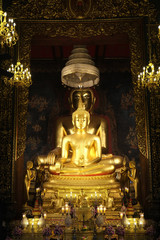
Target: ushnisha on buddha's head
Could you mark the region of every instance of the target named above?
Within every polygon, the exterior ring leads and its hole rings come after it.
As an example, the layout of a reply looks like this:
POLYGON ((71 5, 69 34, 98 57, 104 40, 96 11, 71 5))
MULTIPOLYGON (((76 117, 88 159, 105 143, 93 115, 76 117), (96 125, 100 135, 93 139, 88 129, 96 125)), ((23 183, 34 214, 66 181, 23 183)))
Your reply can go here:
POLYGON ((88 111, 92 111, 91 110, 95 102, 96 98, 95 99, 93 91, 89 88, 83 88, 85 89, 81 88, 83 89, 76 89, 72 90, 70 94, 69 101, 73 110, 76 110, 78 107, 79 102, 80 98, 81 100, 84 105, 84 109, 88 111))
POLYGON ((80 97, 78 107, 76 111, 73 112, 72 117, 72 123, 75 128, 83 130, 84 129, 86 129, 90 122, 90 114, 89 112, 85 110, 85 106, 82 102, 81 98, 80 97))

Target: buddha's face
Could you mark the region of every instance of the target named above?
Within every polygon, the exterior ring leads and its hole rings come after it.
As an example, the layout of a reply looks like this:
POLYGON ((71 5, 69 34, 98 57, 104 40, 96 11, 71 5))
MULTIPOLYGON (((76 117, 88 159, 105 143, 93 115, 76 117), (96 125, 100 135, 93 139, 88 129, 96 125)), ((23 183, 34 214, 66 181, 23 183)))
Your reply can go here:
POLYGON ((85 129, 87 127, 88 123, 88 119, 87 115, 83 114, 81 114, 83 115, 79 114, 75 116, 74 123, 76 128, 79 129, 85 129))
POLYGON ((85 108, 85 110, 88 110, 86 111, 90 110, 90 107, 91 109, 93 103, 92 96, 91 92, 87 90, 76 90, 78 91, 74 91, 72 97, 73 104, 73 108, 76 109, 78 108, 78 104, 81 97, 81 99, 83 104, 84 104, 85 108))

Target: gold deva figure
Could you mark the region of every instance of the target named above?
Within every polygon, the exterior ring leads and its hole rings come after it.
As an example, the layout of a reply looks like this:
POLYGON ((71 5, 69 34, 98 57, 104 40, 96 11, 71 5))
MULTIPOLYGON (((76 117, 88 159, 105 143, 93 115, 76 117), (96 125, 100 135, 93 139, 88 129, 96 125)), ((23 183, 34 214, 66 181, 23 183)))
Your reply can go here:
POLYGON ((129 163, 130 172, 129 170, 128 175, 129 179, 133 182, 133 185, 135 193, 135 199, 137 199, 138 195, 138 190, 137 185, 138 187, 138 182, 137 173, 135 160, 131 160, 129 163))
POLYGON ((32 179, 33 180, 35 180, 36 174, 35 168, 34 170, 33 168, 33 163, 32 161, 28 161, 27 164, 27 172, 25 176, 25 183, 27 195, 27 199, 29 200, 29 192, 32 179))
MULTIPOLYGON (((69 99, 69 101, 71 105, 72 111, 75 111, 78 107, 78 106, 80 98, 82 102, 85 109, 86 110, 90 112, 90 123, 88 127, 87 132, 91 134, 97 135, 99 136, 101 141, 102 153, 106 154, 107 152, 108 154, 108 141, 107 143, 108 138, 107 136, 108 128, 106 119, 95 114, 92 111, 93 106, 95 102, 95 98, 92 90, 88 88, 89 89, 74 89, 71 93, 69 99)), ((59 118, 56 125, 56 148, 49 152, 50 153, 46 156, 39 156, 38 159, 38 164, 41 165, 53 165, 55 162, 55 158, 57 158, 61 157, 61 153, 62 141, 63 137, 71 134, 75 133, 73 124, 72 123, 72 116, 70 115, 68 116, 64 116, 59 118)))
POLYGON ((120 167, 122 164, 122 158, 118 156, 113 156, 112 154, 106 155, 101 156, 101 142, 100 137, 94 134, 91 134, 86 131, 88 127, 90 122, 90 116, 89 112, 85 110, 82 106, 80 98, 79 104, 81 105, 72 115, 72 123, 74 127, 74 133, 64 137, 62 143, 62 156, 55 164, 49 167, 49 171, 54 174, 55 173, 59 173, 63 175, 81 175, 106 174, 110 174, 114 172, 116 167, 120 167), (71 153, 71 159, 70 156, 70 151, 71 153))

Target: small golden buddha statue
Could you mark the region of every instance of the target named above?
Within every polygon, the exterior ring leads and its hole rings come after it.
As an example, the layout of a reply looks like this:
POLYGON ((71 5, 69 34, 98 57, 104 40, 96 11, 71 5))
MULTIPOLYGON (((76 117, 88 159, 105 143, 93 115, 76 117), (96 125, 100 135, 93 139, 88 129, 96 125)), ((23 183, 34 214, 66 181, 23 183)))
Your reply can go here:
POLYGON ((94 134, 88 133, 88 128, 90 121, 90 116, 89 112, 85 110, 80 99, 78 108, 72 115, 72 123, 74 127, 74 133, 63 137, 62 144, 62 156, 55 164, 50 166, 49 170, 52 174, 59 173, 62 175, 85 175, 110 174, 114 172, 116 168, 122 166, 122 157, 117 156, 113 156, 112 154, 102 156, 101 151, 101 141, 100 137, 94 134))

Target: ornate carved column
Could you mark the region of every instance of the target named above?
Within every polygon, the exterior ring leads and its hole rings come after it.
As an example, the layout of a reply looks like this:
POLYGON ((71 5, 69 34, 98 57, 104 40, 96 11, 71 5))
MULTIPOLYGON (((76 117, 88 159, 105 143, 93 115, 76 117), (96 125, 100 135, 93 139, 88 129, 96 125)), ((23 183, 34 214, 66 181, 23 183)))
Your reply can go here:
POLYGON ((149 170, 150 170, 151 185, 152 191, 150 195, 149 195, 147 199, 149 208, 150 209, 148 213, 151 217, 158 220, 160 216, 160 92, 158 89, 150 92, 148 100, 148 111, 149 119, 148 125, 150 141, 150 148, 151 150, 150 155, 151 161, 150 165, 151 165, 149 170))

